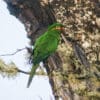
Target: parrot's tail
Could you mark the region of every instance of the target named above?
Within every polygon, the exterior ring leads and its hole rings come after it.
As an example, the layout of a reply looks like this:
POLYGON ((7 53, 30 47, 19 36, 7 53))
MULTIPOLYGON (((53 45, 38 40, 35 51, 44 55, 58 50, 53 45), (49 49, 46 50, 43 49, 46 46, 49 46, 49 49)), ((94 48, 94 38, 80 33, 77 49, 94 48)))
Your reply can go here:
POLYGON ((37 64, 35 65, 33 65, 31 70, 28 82, 27 87, 28 89, 32 81, 32 79, 35 74, 36 70, 39 65, 37 64))

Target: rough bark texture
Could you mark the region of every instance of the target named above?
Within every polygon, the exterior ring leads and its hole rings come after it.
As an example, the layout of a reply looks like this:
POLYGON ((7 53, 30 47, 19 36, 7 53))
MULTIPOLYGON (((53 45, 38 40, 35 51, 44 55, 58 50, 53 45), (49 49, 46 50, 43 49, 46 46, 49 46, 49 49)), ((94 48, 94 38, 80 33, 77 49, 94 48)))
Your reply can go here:
POLYGON ((10 13, 20 20, 24 25, 26 29, 27 33, 27 36, 31 39, 32 43, 33 44, 36 38, 41 34, 45 32, 48 26, 49 25, 56 21, 63 23, 65 26, 66 34, 62 35, 62 40, 58 47, 57 51, 54 55, 50 56, 46 62, 45 63, 45 67, 47 71, 52 88, 55 98, 57 100, 62 97, 62 100, 99 100, 100 98, 100 72, 99 74, 100 68, 100 28, 100 0, 48 0, 3 0, 7 3, 10 13), (66 37, 67 35, 75 39, 76 40, 78 40, 78 44, 82 44, 81 45, 83 49, 84 47, 85 51, 78 49, 79 51, 86 52, 88 58, 90 62, 90 68, 86 68, 83 64, 89 65, 88 64, 84 64, 85 60, 80 56, 78 56, 82 54, 80 52, 76 52, 76 48, 80 47, 78 46, 80 45, 75 45, 73 41, 71 44, 66 41, 66 37), (81 63, 76 59, 74 53, 73 53, 74 51, 78 58, 82 58, 83 59, 83 63, 81 63))

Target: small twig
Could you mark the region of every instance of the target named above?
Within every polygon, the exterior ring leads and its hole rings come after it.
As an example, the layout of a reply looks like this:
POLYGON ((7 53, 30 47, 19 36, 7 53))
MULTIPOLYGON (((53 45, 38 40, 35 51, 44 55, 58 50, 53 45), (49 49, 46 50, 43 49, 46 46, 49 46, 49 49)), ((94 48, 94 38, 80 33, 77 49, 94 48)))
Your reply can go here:
POLYGON ((17 68, 17 71, 24 74, 28 74, 29 76, 30 72, 27 72, 17 68))
MULTIPOLYGON (((25 75, 30 75, 30 71, 28 72, 22 70, 18 68, 17 67, 17 71, 20 73, 27 74, 25 75)), ((43 72, 39 71, 34 74, 36 75, 40 75, 47 76, 47 74, 46 73, 42 71, 43 72)), ((42 70, 42 69, 41 68, 41 70, 42 70)))
POLYGON ((0 55, 1 56, 10 56, 14 55, 19 52, 25 49, 27 49, 27 47, 21 49, 19 49, 14 52, 15 53, 8 54, 4 54, 0 55))
POLYGON ((92 53, 95 53, 95 51, 93 50, 90 51, 85 54, 88 55, 92 53))
POLYGON ((64 34, 61 34, 62 38, 67 46, 68 42, 64 36, 64 34))

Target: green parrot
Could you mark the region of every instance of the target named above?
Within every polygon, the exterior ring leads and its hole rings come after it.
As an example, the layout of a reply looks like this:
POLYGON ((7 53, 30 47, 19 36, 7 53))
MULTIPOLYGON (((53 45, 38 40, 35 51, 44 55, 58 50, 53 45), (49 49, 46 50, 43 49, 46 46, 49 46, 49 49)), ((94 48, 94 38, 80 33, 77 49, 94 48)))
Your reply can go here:
POLYGON ((38 38, 37 39, 34 45, 34 47, 32 57, 33 57, 32 60, 33 66, 32 66, 28 82, 27 87, 29 87, 32 81, 32 79, 35 74, 36 70, 38 67, 40 62, 46 60, 51 54, 55 52, 58 46, 60 39, 60 35, 63 30, 64 30, 64 26, 62 24, 58 23, 56 23, 52 24, 52 25, 48 27, 47 31, 38 38))

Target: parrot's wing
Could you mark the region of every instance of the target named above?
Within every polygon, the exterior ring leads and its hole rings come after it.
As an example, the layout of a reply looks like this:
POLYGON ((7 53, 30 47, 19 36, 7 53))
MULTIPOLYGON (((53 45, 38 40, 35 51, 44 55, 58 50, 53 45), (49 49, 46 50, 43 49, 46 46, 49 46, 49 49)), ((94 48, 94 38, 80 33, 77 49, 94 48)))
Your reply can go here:
POLYGON ((35 45, 34 53, 33 58, 33 62, 34 64, 39 63, 39 62, 44 60, 54 52, 55 52, 56 48, 57 50, 58 43, 58 39, 54 37, 48 36, 48 35, 44 37, 43 37, 38 40, 37 41, 35 45))

